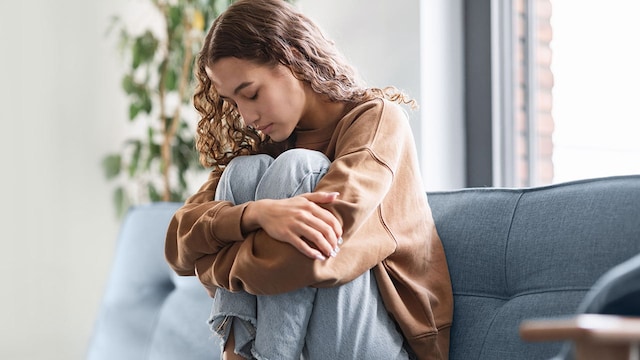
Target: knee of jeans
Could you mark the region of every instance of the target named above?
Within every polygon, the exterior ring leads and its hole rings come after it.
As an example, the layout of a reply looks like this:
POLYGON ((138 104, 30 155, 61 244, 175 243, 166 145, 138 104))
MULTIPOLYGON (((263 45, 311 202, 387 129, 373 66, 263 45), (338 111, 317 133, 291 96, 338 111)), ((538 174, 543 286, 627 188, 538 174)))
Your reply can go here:
POLYGON ((279 169, 283 171, 287 171, 292 168, 308 170, 309 171, 326 171, 331 162, 322 152, 305 149, 290 149, 279 155, 274 161, 271 167, 275 169, 279 169))
POLYGON ((269 173, 264 176, 273 176, 280 178, 285 174, 290 174, 294 177, 306 176, 309 173, 325 173, 330 165, 330 161, 323 153, 316 151, 304 149, 290 149, 281 154, 274 160, 269 169, 269 173))
POLYGON ((268 155, 260 154, 258 155, 240 156, 231 160, 224 170, 219 181, 215 196, 216 200, 224 200, 231 201, 237 204, 249 201, 254 200, 255 191, 260 179, 270 166, 274 159, 268 155))
POLYGON ((240 171, 244 173, 251 170, 259 171, 259 169, 265 169, 269 167, 274 160, 271 156, 264 154, 257 154, 255 155, 238 156, 232 159, 226 166, 223 174, 227 173, 231 175, 231 174, 235 172, 240 171))
POLYGON ((303 192, 313 191, 317 182, 327 171, 331 163, 327 157, 320 152, 302 149, 293 149, 285 152, 276 158, 262 178, 256 192, 256 198, 284 198, 296 195, 303 192))
POLYGON ((268 155, 262 154, 257 155, 239 156, 231 160, 226 166, 222 174, 220 182, 237 179, 238 176, 242 176, 239 178, 247 178, 251 179, 260 178, 272 163, 274 159, 268 155))

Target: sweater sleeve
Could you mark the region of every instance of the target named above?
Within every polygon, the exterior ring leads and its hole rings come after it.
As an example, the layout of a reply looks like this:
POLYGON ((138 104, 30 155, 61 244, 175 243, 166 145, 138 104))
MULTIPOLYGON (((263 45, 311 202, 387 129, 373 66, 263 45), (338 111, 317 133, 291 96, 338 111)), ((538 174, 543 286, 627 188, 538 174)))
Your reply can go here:
POLYGON ((234 206, 231 202, 221 201, 214 201, 216 187, 219 180, 219 174, 212 172, 207 181, 196 194, 190 197, 180 209, 173 216, 168 227, 165 244, 165 256, 169 264, 178 275, 196 275, 195 271, 196 261, 203 257, 216 255, 225 247, 231 243, 243 240, 240 222, 246 204, 234 206))
POLYGON ((309 259, 290 245, 276 240, 261 230, 250 233, 243 241, 229 244, 214 255, 201 256, 196 262, 197 273, 201 281, 211 294, 219 286, 235 291, 242 290, 255 294, 277 294, 308 286, 324 287, 341 285, 350 281, 375 266, 395 251, 396 243, 383 218, 380 205, 387 194, 394 179, 395 170, 402 156, 409 129, 406 117, 396 105, 381 101, 371 102, 356 115, 339 123, 334 136, 335 157, 327 173, 318 184, 317 191, 336 191, 340 193, 338 200, 324 206, 336 216, 343 226, 344 243, 338 256, 322 261, 309 259))

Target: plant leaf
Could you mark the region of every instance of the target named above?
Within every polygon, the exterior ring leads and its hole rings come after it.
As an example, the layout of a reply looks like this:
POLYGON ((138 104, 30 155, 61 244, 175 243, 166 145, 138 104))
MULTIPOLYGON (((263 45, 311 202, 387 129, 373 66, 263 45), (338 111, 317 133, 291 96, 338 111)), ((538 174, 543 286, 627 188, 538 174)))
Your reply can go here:
POLYGON ((149 197, 152 202, 157 202, 162 200, 162 198, 160 194, 157 190, 153 184, 149 183, 148 186, 148 193, 149 197))
POLYGON ((132 49, 132 65, 133 69, 137 69, 141 64, 146 63, 150 63, 153 59, 155 55, 156 50, 158 46, 159 42, 150 30, 146 30, 140 37, 135 38, 132 49))
POLYGON ((102 162, 102 166, 106 177, 109 181, 115 178, 120 174, 121 168, 121 163, 122 163, 120 154, 110 154, 103 158, 102 162))
POLYGON ((132 102, 129 106, 129 120, 131 121, 135 119, 138 115, 142 109, 142 108, 138 102, 132 102))
POLYGON ((140 161, 142 150, 142 143, 139 141, 134 141, 133 143, 134 149, 132 153, 132 156, 131 161, 129 165, 129 175, 132 179, 134 177, 138 169, 140 161))
POLYGON ((165 78, 165 86, 168 91, 176 91, 178 88, 178 76, 176 70, 173 68, 169 67, 167 70, 165 78))
POLYGON ((135 83, 132 74, 127 74, 122 78, 121 85, 123 89, 127 95, 131 95, 135 90, 135 83))
POLYGON ((171 6, 169 9, 167 16, 168 26, 171 32, 174 32, 181 24, 183 16, 183 11, 182 7, 178 6, 171 6))
POLYGON ((150 114, 152 109, 152 101, 147 90, 143 89, 141 93, 141 99, 140 97, 141 103, 141 110, 143 110, 148 114, 150 114))
POLYGON ((122 217, 126 212, 129 206, 129 202, 125 191, 123 187, 117 187, 114 191, 113 198, 116 211, 118 217, 122 217))

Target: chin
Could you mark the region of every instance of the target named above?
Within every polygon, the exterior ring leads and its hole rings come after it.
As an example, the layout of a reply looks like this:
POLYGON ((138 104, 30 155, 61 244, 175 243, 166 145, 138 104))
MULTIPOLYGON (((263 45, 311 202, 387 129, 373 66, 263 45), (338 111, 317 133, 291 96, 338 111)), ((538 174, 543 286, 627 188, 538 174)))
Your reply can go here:
POLYGON ((291 133, 286 134, 276 133, 272 133, 268 135, 272 141, 277 142, 282 142, 288 139, 291 135, 291 133))
POLYGON ((286 140, 288 138, 283 138, 280 136, 269 136, 272 141, 275 142, 282 142, 286 140))

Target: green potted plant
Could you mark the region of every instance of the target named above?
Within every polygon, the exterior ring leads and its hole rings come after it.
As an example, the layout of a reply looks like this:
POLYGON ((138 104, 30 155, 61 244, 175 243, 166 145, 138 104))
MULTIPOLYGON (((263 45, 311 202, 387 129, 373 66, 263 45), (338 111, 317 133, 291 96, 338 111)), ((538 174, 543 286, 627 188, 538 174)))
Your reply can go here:
POLYGON ((121 16, 114 16, 110 33, 117 31, 120 52, 127 67, 121 83, 128 100, 128 116, 132 131, 122 144, 120 151, 108 154, 103 158, 102 165, 107 179, 115 183, 113 198, 117 214, 122 215, 131 204, 153 201, 183 201, 188 195, 188 174, 204 170, 199 165, 194 143, 195 123, 197 119, 192 103, 194 83, 193 68, 194 62, 208 27, 217 16, 230 4, 233 0, 147 0, 157 14, 153 21, 134 33, 121 16), (153 30, 162 27, 162 31, 153 30))
POLYGON ((137 31, 130 30, 131 25, 120 16, 114 16, 109 33, 117 32, 120 52, 127 67, 121 83, 128 100, 128 116, 132 131, 122 144, 120 150, 106 155, 101 162, 106 178, 115 183, 113 197, 116 213, 120 216, 133 204, 160 201, 184 201, 189 194, 188 181, 189 175, 203 172, 195 147, 195 126, 198 119, 192 101, 195 79, 193 75, 194 62, 208 28, 216 17, 235 0, 145 0, 155 14, 153 20, 138 27, 137 31))

